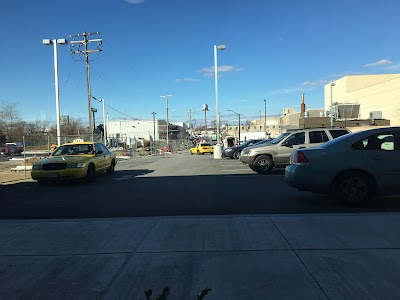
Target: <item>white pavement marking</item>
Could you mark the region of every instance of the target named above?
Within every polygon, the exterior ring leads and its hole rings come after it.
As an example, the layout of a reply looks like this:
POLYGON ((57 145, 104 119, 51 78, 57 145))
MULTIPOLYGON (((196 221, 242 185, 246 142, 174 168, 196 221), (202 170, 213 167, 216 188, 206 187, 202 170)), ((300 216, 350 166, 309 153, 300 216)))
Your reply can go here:
POLYGON ((117 178, 114 178, 114 180, 118 181, 131 179, 137 176, 135 175, 125 175, 125 176, 117 178))

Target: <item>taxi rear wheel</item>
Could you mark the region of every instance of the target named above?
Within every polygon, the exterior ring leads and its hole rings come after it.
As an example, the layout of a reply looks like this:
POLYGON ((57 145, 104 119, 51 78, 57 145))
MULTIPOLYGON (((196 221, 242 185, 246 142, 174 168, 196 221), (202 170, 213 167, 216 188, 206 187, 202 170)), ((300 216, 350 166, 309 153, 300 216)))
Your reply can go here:
POLYGON ((115 162, 113 159, 110 166, 106 171, 106 172, 109 176, 110 175, 114 174, 115 168, 115 162))
POLYGON ((86 175, 86 181, 92 181, 95 174, 95 168, 93 164, 90 164, 88 167, 86 175))

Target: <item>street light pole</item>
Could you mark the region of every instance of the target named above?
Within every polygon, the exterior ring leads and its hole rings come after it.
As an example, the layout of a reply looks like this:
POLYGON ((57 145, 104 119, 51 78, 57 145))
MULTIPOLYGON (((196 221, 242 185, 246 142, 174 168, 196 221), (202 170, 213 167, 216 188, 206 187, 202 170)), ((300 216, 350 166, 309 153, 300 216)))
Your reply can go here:
POLYGON ((333 126, 333 110, 332 89, 334 85, 335 87, 336 83, 331 83, 330 86, 330 106, 331 104, 330 113, 330 124, 332 128, 333 126))
POLYGON ((215 85, 216 105, 216 114, 217 140, 217 144, 219 145, 221 141, 220 140, 220 133, 219 122, 220 122, 218 117, 219 117, 218 95, 218 79, 217 54, 217 50, 224 50, 226 49, 226 45, 220 44, 222 45, 214 45, 214 61, 215 81, 215 85))
POLYGON ((155 123, 156 125, 155 120, 155 116, 156 112, 152 112, 153 118, 153 144, 152 151, 153 149, 153 154, 154 156, 156 152, 155 149, 155 126, 156 128, 155 123))
POLYGON ((101 103, 102 101, 103 118, 103 133, 104 145, 108 144, 107 143, 106 136, 107 130, 105 114, 105 106, 104 99, 100 99, 101 103))
MULTIPOLYGON (((95 112, 97 112, 97 109, 92 107, 91 110, 93 114, 93 133, 94 133, 96 127, 95 124, 95 112)), ((92 139, 93 142, 93 137, 92 139)), ((93 136, 93 134, 91 135, 93 136)))
POLYGON ((241 121, 240 117, 240 113, 238 113, 232 110, 227 110, 225 111, 230 111, 234 113, 238 116, 239 125, 238 129, 238 133, 239 137, 238 136, 239 142, 240 145, 240 136, 241 130, 240 126, 241 127, 240 123, 241 121))
MULTIPOLYGON (((92 98, 100 102, 102 102, 102 106, 103 120, 103 139, 104 145, 107 145, 107 128, 106 124, 105 109, 105 103, 104 99, 97 99, 96 97, 92 96, 92 98)), ((94 118, 94 111, 93 113, 93 120, 94 118)), ((92 110, 93 112, 93 107, 92 110)), ((95 129, 95 124, 94 127, 95 129)), ((97 110, 96 111, 97 113, 97 110)))
POLYGON ((264 132, 266 132, 266 99, 264 99, 264 132))
POLYGON ((166 127, 166 138, 168 152, 170 150, 169 143, 169 128, 168 111, 168 97, 170 97, 173 95, 165 95, 163 96, 159 96, 162 98, 166 98, 166 124, 167 122, 166 127))
POLYGON ((61 142, 60 123, 60 118, 59 97, 59 90, 58 69, 58 57, 57 44, 61 44, 63 45, 67 44, 67 40, 65 39, 54 39, 52 40, 48 39, 44 39, 43 38, 42 43, 46 45, 53 45, 54 49, 54 63, 55 79, 55 83, 56 105, 56 113, 57 135, 57 146, 60 146, 61 142))

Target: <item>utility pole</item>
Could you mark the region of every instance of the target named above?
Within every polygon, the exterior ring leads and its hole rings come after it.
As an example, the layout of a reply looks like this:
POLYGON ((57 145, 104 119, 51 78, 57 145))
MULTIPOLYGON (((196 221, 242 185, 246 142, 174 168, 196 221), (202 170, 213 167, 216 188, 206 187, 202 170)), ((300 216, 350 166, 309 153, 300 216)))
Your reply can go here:
MULTIPOLYGON (((89 128, 92 128, 91 104, 90 76, 89 54, 102 51, 100 47, 102 44, 102 40, 101 36, 99 32, 95 32, 89 33, 85 32, 82 34, 77 34, 68 36, 72 39, 70 42, 71 46, 70 47, 70 54, 83 54, 85 58, 86 68, 87 93, 88 109, 89 128), (89 49, 89 43, 97 43, 96 49, 89 49), (96 35, 100 38, 91 39, 90 37, 93 35, 96 35), (75 40, 81 38, 81 40, 75 40), (74 47, 77 46, 77 49, 74 47)), ((91 139, 93 142, 93 131, 91 135, 91 139)))
POLYGON ((192 119, 192 110, 189 110, 190 125, 190 133, 192 137, 193 135, 192 120, 191 117, 192 119))
POLYGON ((170 151, 169 138, 169 128, 168 111, 169 111, 168 106, 168 97, 170 97, 173 95, 166 95, 162 96, 159 97, 163 98, 166 98, 166 124, 167 122, 166 127, 166 140, 167 144, 166 148, 169 150, 167 150, 168 152, 170 151))

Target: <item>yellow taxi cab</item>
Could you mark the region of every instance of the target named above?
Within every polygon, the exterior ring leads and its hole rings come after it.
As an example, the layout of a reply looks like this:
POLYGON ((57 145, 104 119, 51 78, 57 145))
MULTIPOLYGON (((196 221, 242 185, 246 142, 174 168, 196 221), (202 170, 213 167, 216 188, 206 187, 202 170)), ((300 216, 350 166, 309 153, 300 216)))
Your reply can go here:
POLYGON ((208 153, 213 154, 213 147, 211 144, 207 143, 200 143, 195 146, 197 147, 190 148, 190 154, 192 155, 197 153, 199 155, 204 155, 204 153, 208 153))
POLYGON ((37 161, 32 167, 31 174, 32 179, 36 180, 39 184, 51 181, 58 181, 74 179, 85 179, 89 181, 93 179, 94 175, 105 171, 108 175, 112 175, 114 173, 116 162, 117 164, 116 154, 108 149, 104 144, 95 142, 85 142, 81 139, 77 139, 70 143, 64 144, 57 148, 47 157, 37 161))

